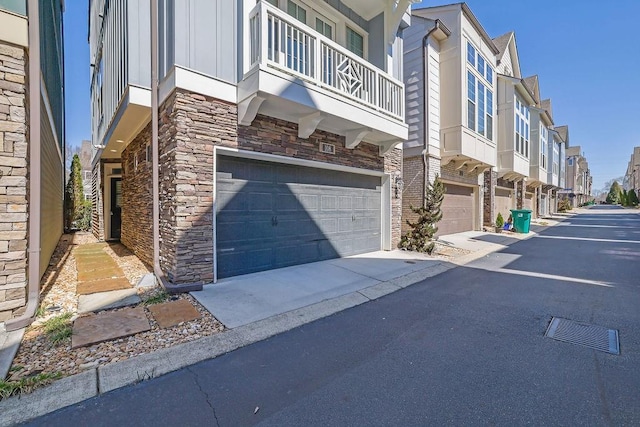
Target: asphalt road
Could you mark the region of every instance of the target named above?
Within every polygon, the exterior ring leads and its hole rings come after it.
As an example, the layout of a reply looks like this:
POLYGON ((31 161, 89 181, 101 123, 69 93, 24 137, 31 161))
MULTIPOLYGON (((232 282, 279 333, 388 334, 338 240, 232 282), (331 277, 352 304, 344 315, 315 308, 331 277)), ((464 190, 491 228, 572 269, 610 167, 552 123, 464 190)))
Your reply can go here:
POLYGON ((588 212, 501 251, 393 294, 183 370, 94 398, 35 420, 32 425, 63 426, 179 425, 262 426, 343 425, 640 425, 640 215, 614 207, 596 206, 588 212), (621 355, 614 355, 544 337, 545 330, 554 316, 619 330, 621 355))

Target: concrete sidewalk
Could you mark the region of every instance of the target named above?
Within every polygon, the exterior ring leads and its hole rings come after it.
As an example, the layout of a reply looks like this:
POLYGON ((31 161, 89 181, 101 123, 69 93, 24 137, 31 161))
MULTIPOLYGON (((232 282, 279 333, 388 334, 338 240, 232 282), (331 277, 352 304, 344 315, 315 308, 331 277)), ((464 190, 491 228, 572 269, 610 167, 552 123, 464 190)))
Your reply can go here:
MULTIPOLYGON (((545 226, 532 224, 530 234, 471 232, 442 236, 438 240, 448 246, 464 249, 470 252, 448 260, 436 259, 420 254, 402 251, 378 252, 227 279, 192 294, 199 301, 230 329, 223 332, 194 341, 91 369, 57 381, 30 394, 14 397, 0 401, 0 426, 17 424, 118 388, 144 381, 223 354, 339 312, 373 300, 482 257, 522 240, 535 236, 540 230, 556 224, 562 217, 545 220, 545 226)), ((5 336, 0 328, 0 344, 5 336)), ((10 355, 0 350, 0 357, 10 355)))

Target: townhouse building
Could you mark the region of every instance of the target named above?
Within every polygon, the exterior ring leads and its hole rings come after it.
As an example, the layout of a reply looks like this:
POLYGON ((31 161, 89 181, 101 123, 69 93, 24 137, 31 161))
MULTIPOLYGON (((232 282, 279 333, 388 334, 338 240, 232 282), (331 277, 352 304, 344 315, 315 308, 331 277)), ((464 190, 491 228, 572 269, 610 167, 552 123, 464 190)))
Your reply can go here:
POLYGON ((93 161, 93 231, 100 239, 118 239, 152 266, 166 288, 172 291, 195 289, 225 277, 395 247, 400 237, 402 186, 402 143, 407 137, 403 76, 403 32, 409 24, 410 0, 328 0, 187 0, 180 2, 158 1, 90 0, 89 39, 92 62, 92 142, 98 149, 93 161))
POLYGON ((568 146, 566 149, 566 189, 564 195, 565 199, 568 197, 573 207, 578 207, 591 200, 591 190, 592 178, 589 169, 587 160, 584 156, 580 146, 568 146))
MULTIPOLYGON (((509 32, 493 40, 500 50, 497 69, 498 83, 498 156, 497 166, 494 172, 496 180, 494 196, 496 211, 492 217, 493 221, 499 212, 505 218, 509 216, 511 209, 529 209, 535 212, 535 188, 527 185, 530 172, 532 150, 531 131, 532 114, 531 107, 536 105, 536 96, 522 77, 515 33, 509 32)), ((488 220, 485 225, 491 225, 488 220)), ((488 192, 489 197, 493 194, 488 192)))
POLYGON ((637 196, 640 189, 640 147, 634 147, 633 151, 630 157, 624 177, 623 182, 623 188, 627 191, 634 190, 637 196))
POLYGON ((438 174, 444 183, 446 192, 442 206, 443 218, 438 224, 438 235, 481 229, 489 214, 482 209, 486 194, 492 190, 484 185, 484 174, 497 165, 497 99, 496 55, 500 52, 465 2, 451 5, 413 9, 412 24, 405 32, 405 75, 409 137, 404 146, 404 178, 403 217, 412 219, 411 207, 423 204, 424 189, 438 174))
POLYGON ((64 114, 62 17, 64 2, 59 0, 16 0, 0 2, 0 320, 8 331, 19 329, 32 321, 39 303, 40 280, 45 272, 63 230, 64 148, 64 114))
MULTIPOLYGON (((565 141, 556 127, 549 129, 549 150, 551 166, 548 171, 548 181, 549 201, 546 215, 550 215, 558 212, 558 205, 559 195, 566 187, 566 164, 565 141)), ((552 108, 549 100, 549 105, 545 109, 552 118, 552 108)), ((544 210, 542 214, 545 215, 544 210)))

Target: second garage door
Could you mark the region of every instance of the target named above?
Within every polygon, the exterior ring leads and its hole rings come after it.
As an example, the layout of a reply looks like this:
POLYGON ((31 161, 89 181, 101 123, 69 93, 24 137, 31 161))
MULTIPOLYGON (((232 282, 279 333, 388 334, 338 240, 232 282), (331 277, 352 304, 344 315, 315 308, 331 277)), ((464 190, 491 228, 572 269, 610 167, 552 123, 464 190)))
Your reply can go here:
POLYGON ((441 207, 442 213, 442 219, 437 225, 439 229, 437 235, 444 235, 474 230, 474 192, 472 187, 468 187, 449 184, 445 184, 445 196, 441 207))
POLYGON ((381 178, 373 176, 270 162, 219 156, 217 166, 216 234, 218 277, 220 278, 374 251, 381 249, 381 178))

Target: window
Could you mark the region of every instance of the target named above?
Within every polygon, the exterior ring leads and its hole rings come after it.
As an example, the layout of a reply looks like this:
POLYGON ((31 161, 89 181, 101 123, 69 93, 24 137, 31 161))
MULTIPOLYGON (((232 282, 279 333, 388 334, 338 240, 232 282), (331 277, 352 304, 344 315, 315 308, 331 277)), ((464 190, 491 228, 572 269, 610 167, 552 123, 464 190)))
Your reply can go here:
POLYGON ((484 136, 489 140, 493 140, 493 93, 491 89, 493 86, 493 68, 488 64, 486 60, 470 42, 467 42, 467 81, 468 85, 467 120, 467 124, 468 128, 473 130, 484 136))
POLYGON ((490 84, 492 87, 493 79, 493 70, 491 66, 487 64, 486 66, 486 70, 485 77, 486 79, 490 84))
POLYGON ((482 83, 478 82, 478 125, 477 132, 485 136, 485 87, 482 83))
POLYGON ((476 51, 474 47, 468 41, 467 46, 467 60, 470 65, 474 67, 475 67, 476 63, 476 51))
MULTIPOLYGON (((266 1, 276 7, 278 7, 278 0, 268 0, 266 1)), ((256 0, 258 1, 260 0, 256 0)))
POLYGON ((315 25, 317 31, 329 39, 333 40, 334 29, 334 25, 327 20, 316 16, 315 25))
POLYGON ((527 158, 529 158, 529 109, 516 97, 514 101, 515 109, 515 151, 527 158))
POLYGON ((301 6, 291 0, 287 0, 287 13, 301 22, 306 24, 306 10, 301 6))
POLYGON ((486 92, 486 128, 487 132, 486 136, 489 140, 493 141, 493 95, 491 91, 487 89, 486 92))
POLYGON ((569 166, 573 166, 573 159, 574 158, 570 157, 567 160, 567 165, 569 166))
POLYGON ((553 144, 553 166, 552 173, 557 175, 559 172, 559 153, 558 144, 554 143, 553 144))
POLYGON ((475 130, 476 128, 475 111, 476 113, 476 80, 474 74, 468 71, 468 121, 467 125, 470 129, 475 130))
POLYGON ((547 169, 548 149, 548 130, 541 122, 540 127, 540 136, 539 140, 540 146, 540 166, 545 169, 547 169))
POLYGON ((348 50, 361 57, 364 58, 364 39, 362 35, 358 33, 354 30, 347 26, 346 31, 347 38, 346 39, 346 46, 348 50))

